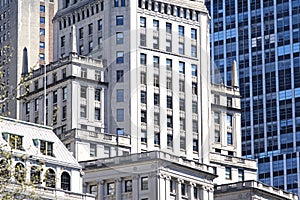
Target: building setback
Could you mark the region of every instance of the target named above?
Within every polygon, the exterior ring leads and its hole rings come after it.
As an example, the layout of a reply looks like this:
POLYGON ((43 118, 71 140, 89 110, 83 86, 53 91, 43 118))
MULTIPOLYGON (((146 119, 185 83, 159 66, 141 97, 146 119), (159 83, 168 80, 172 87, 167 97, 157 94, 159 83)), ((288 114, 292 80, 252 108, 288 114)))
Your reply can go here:
POLYGON ((212 71, 212 80, 216 82, 222 82, 226 85, 231 85, 232 61, 236 60, 239 70, 239 82, 241 95, 242 121, 242 156, 258 160, 258 176, 259 180, 269 185, 299 194, 299 185, 300 181, 299 172, 299 140, 300 99, 299 92, 300 67, 299 44, 299 18, 300 6, 298 0, 285 1, 287 0, 242 1, 230 0, 226 1, 218 0, 207 0, 206 4, 211 16, 211 53, 213 70, 212 71))

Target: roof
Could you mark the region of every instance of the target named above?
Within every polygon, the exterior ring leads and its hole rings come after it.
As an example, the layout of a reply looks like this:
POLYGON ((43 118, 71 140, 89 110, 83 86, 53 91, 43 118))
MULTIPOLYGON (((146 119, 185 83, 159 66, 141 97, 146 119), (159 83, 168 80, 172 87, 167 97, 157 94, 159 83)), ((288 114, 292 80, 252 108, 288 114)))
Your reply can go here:
POLYGON ((25 154, 30 157, 43 160, 45 163, 49 163, 62 166, 76 168, 81 168, 77 161, 60 140, 55 134, 50 127, 40 125, 22 121, 8 118, 0 117, 0 135, 1 133, 0 142, 0 147, 8 146, 6 141, 3 137, 3 133, 7 133, 16 135, 23 136, 23 145, 22 143, 23 150, 14 150, 13 152, 15 155, 20 154, 25 154), (44 155, 39 151, 39 148, 34 145, 34 140, 41 140, 49 142, 53 142, 53 152, 54 156, 50 156, 44 155))

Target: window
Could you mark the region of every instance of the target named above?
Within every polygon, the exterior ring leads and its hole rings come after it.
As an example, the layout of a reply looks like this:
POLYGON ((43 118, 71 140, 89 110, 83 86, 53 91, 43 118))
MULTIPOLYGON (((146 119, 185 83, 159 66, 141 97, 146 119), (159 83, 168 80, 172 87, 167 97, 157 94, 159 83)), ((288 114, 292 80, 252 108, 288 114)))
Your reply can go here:
POLYGON ((227 132, 227 143, 228 145, 232 145, 233 143, 232 138, 233 140, 232 135, 232 133, 227 132))
POLYGON ((83 78, 87 78, 87 69, 85 68, 81 68, 81 77, 83 78))
POLYGON ((172 96, 167 96, 167 108, 173 109, 172 108, 172 96))
POLYGON ((66 119, 67 113, 67 107, 68 106, 64 105, 62 111, 62 119, 66 119))
POLYGON ((95 70, 95 80, 97 81, 101 81, 101 71, 95 70))
POLYGON ((122 16, 116 16, 116 24, 117 26, 122 25, 123 25, 123 21, 124 17, 122 16))
POLYGON ((53 104, 56 104, 57 102, 57 91, 54 91, 53 94, 53 104))
POLYGON ((89 53, 92 52, 93 48, 93 41, 89 41, 89 53))
POLYGON ((84 35, 83 28, 80 28, 79 31, 79 39, 83 39, 84 35))
POLYGON ((148 190, 148 177, 141 177, 141 190, 148 190))
POLYGON ((119 0, 114 0, 114 7, 118 7, 119 5, 119 0))
POLYGON ((220 113, 218 112, 214 112, 214 123, 216 124, 220 124, 220 113))
POLYGON ((140 64, 142 65, 146 65, 147 61, 146 58, 147 60, 147 55, 143 53, 141 53, 140 56, 140 64))
POLYGON ((167 80, 165 81, 167 81, 166 85, 167 89, 170 89, 171 91, 172 87, 172 79, 168 77, 167 76, 167 80))
POLYGON ((117 32, 116 35, 116 44, 123 44, 124 39, 124 35, 123 32, 117 32))
POLYGON ((227 114, 226 122, 227 126, 232 127, 232 115, 231 114, 227 114))
POLYGON ((124 72, 123 70, 117 70, 116 73, 116 81, 119 82, 123 82, 124 80, 123 76, 124 72))
POLYGON ((39 54, 40 60, 44 61, 45 59, 45 54, 41 53, 39 54))
POLYGON ((216 94, 214 94, 214 103, 216 104, 220 104, 220 96, 216 94))
POLYGON ((85 98, 86 100, 87 96, 87 87, 83 86, 81 86, 80 91, 80 96, 81 98, 85 98))
POLYGON ((61 189, 70 191, 71 187, 70 186, 71 178, 69 174, 70 173, 64 172, 63 172, 61 176, 61 189))
POLYGON ((197 76, 197 65, 193 64, 191 65, 192 71, 192 76, 197 76))
POLYGON ((44 5, 40 5, 40 12, 45 12, 45 6, 44 5))
POLYGON ((154 113, 154 125, 155 125, 159 126, 160 124, 160 117, 159 113, 154 113))
POLYGON ((195 45, 191 45, 191 56, 193 57, 197 57, 197 46, 195 45))
POLYGON ((93 33, 93 24, 92 23, 88 25, 88 31, 89 35, 92 35, 93 33))
POLYGON ((140 78, 140 84, 142 84, 146 85, 146 73, 142 72, 141 71, 140 78))
POLYGON ((153 48, 155 49, 159 49, 159 38, 157 37, 153 37, 153 48))
POLYGON ((145 29, 146 25, 146 18, 144 17, 140 17, 140 27, 144 27, 145 29))
POLYGON ((194 152, 198 152, 198 139, 193 139, 193 150, 194 152))
POLYGON ((146 46, 146 34, 142 33, 140 33, 140 45, 142 46, 146 46))
POLYGON ((172 41, 170 40, 166 40, 166 51, 171 52, 172 52, 172 41))
POLYGON ((172 60, 170 59, 166 59, 166 69, 171 71, 172 69, 172 60))
POLYGON ((171 34, 172 32, 172 24, 170 23, 166 23, 166 32, 171 34))
POLYGON ((197 199, 198 197, 198 190, 195 186, 194 189, 193 194, 194 192, 193 196, 194 194, 194 199, 197 199))
POLYGON ((114 195, 115 193, 115 183, 113 182, 109 182, 111 183, 107 183, 107 195, 114 195))
POLYGON ((119 122, 124 121, 124 109, 117 109, 117 121, 119 122))
MULTIPOLYGON (((17 182, 22 184, 23 183, 25 182, 26 174, 26 170, 25 166, 21 163, 17 163, 15 166, 15 170, 14 177, 17 182)), ((7 174, 6 172, 5 174, 7 174)))
POLYGON ((119 89, 115 92, 117 92, 117 102, 123 102, 124 100, 124 90, 123 89, 119 89))
POLYGON ((99 89, 95 89, 95 101, 100 101, 101 99, 101 90, 99 89))
POLYGON ((45 42, 40 42, 40 48, 43 49, 45 48, 45 42))
POLYGON ((244 181, 244 170, 242 169, 238 169, 238 181, 244 181))
POLYGON ((41 181, 41 173, 40 169, 36 166, 32 166, 30 170, 30 179, 31 183, 36 184, 40 183, 41 181))
POLYGON ((102 31, 103 27, 103 22, 101 18, 99 21, 98 19, 98 31, 102 31))
POLYGON ((181 194, 184 196, 188 195, 187 194, 187 187, 186 189, 187 185, 183 183, 181 185, 181 194))
POLYGON ((67 87, 64 87, 62 88, 63 92, 63 100, 66 100, 67 98, 67 87))
POLYGON ((141 93, 139 94, 141 94, 140 98, 142 99, 140 100, 142 104, 143 103, 146 104, 147 100, 147 95, 146 91, 141 91, 141 93))
POLYGON ((45 18, 44 17, 40 17, 40 24, 45 24, 45 18))
POLYGON ((159 101, 160 103, 159 98, 160 98, 159 95, 160 94, 154 93, 154 104, 155 106, 159 106, 159 101))
POLYGON ((80 105, 80 117, 85 118, 86 118, 87 114, 86 116, 86 105, 80 105))
POLYGON ((11 134, 9 133, 3 132, 2 135, 3 139, 7 142, 8 142, 9 146, 13 149, 23 150, 23 137, 18 135, 11 134))
POLYGON ((171 147, 172 149, 173 145, 173 135, 167 134, 167 147, 171 147))
POLYGON ((125 7, 125 0, 121 0, 121 7, 125 7))
POLYGON ((180 118, 180 130, 185 130, 185 118, 180 118))
POLYGON ((124 63, 124 52, 122 51, 118 51, 116 54, 117 60, 116 58, 116 63, 124 63))
POLYGON ((83 55, 84 51, 84 47, 85 46, 81 45, 79 47, 79 54, 82 55, 83 55))
POLYGON ((105 156, 103 157, 110 157, 110 147, 108 146, 104 146, 104 154, 105 156))
POLYGON ((192 83, 192 94, 197 95, 198 91, 197 87, 197 83, 193 82, 192 83))
POLYGON ((196 40, 197 38, 197 30, 192 28, 191 31, 191 39, 192 39, 196 40))
POLYGON ((117 135, 119 136, 123 136, 124 134, 124 129, 122 128, 117 128, 117 135))
POLYGON ((183 80, 179 80, 179 91, 181 92, 185 92, 185 84, 183 80))
POLYGON ((198 132, 198 121, 194 120, 192 122, 192 128, 193 132, 198 132))
POLYGON ((35 99, 35 103, 34 110, 37 111, 38 111, 39 107, 39 100, 37 99, 35 99))
POLYGON ((141 130, 141 142, 143 143, 147 143, 147 134, 146 130, 141 130))
POLYGON ((179 24, 178 29, 178 35, 180 36, 184 36, 184 26, 180 26, 179 24))
POLYGON ((95 144, 90 144, 90 157, 96 157, 97 155, 97 145, 95 144))
POLYGON ((220 142, 220 131, 219 130, 215 130, 214 132, 215 138, 215 142, 220 142))
POLYGON ((167 115, 167 127, 172 128, 173 128, 173 119, 171 115, 167 115))
POLYGON ((184 43, 180 42, 179 41, 178 48, 178 53, 182 55, 184 55, 184 43))
POLYGON ((95 108, 95 120, 101 120, 101 112, 100 108, 95 108))
POLYGON ((153 66, 159 68, 159 57, 157 56, 153 56, 153 66))
POLYGON ((153 83, 154 87, 159 87, 159 75, 154 75, 153 79, 153 83))
POLYGON ((146 123, 147 123, 147 112, 145 111, 141 111, 141 122, 146 123))
POLYGON ((225 175, 226 179, 232 179, 232 175, 231 168, 230 167, 226 167, 225 170, 225 175))
POLYGON ((40 28, 40 35, 45 35, 45 29, 44 28, 40 28))
POLYGON ((132 180, 125 180, 124 184, 125 182, 125 192, 132 192, 132 180))
POLYGON ((179 73, 184 74, 185 74, 185 63, 183 62, 179 62, 179 73))
POLYGON ((179 103, 180 111, 185 111, 185 99, 179 99, 179 103))
POLYGON ((53 151, 53 144, 55 143, 51 142, 40 140, 40 151, 43 155, 54 156, 53 151))
POLYGON ((232 107, 232 98, 231 97, 227 97, 227 107, 232 107))
POLYGON ((153 27, 155 31, 159 31, 159 21, 157 20, 153 20, 153 27))

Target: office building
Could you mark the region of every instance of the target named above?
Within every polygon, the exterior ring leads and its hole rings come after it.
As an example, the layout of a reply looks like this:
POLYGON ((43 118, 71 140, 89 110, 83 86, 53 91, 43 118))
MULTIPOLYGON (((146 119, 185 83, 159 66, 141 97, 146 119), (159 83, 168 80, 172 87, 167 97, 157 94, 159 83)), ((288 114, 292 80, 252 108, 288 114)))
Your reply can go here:
POLYGON ((235 59, 238 67, 240 91, 242 98, 241 102, 242 114, 242 156, 258 160, 258 176, 259 180, 269 185, 299 194, 299 146, 300 136, 299 131, 300 69, 299 63, 300 59, 299 52, 299 19, 300 5, 298 0, 263 0, 244 0, 240 1, 232 0, 225 1, 217 0, 207 0, 206 4, 211 16, 211 35, 212 81, 231 86, 232 63, 235 59))
POLYGON ((8 117, 19 118, 20 110, 19 105, 16 100, 19 93, 17 86, 20 82, 23 58, 23 50, 27 49, 28 61, 28 71, 32 68, 39 67, 40 64, 49 63, 53 58, 53 28, 52 19, 57 9, 56 0, 2 0, 0 3, 0 46, 1 52, 0 56, 1 60, 1 72, 2 70, 1 79, 6 87, 6 91, 1 92, 9 97, 7 101, 1 101, 1 114, 4 115, 8 114, 8 117))
POLYGON ((82 193, 82 174, 81 167, 76 160, 54 133, 50 127, 43 126, 9 118, 5 118, 1 117, 0 124, 0 129, 1 135, 0 139, 1 147, 1 154, 0 158, 1 166, 1 182, 5 187, 1 187, 1 192, 0 197, 7 195, 11 192, 17 196, 11 196, 11 199, 44 199, 78 200, 80 199, 93 200, 95 196, 82 193), (32 198, 25 195, 33 195, 32 198), (4 175, 7 179, 2 179, 4 175))

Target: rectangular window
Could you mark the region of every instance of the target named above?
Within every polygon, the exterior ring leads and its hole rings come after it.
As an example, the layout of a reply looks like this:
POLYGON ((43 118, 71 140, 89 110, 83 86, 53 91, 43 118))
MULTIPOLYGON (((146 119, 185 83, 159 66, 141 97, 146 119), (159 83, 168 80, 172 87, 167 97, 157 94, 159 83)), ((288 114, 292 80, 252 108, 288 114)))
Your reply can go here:
POLYGON ((147 123, 147 112, 145 111, 141 111, 141 122, 146 123, 147 123))
POLYGON ((242 169, 238 169, 238 181, 244 181, 244 170, 242 169))
POLYGON ((103 27, 103 22, 101 18, 99 21, 98 19, 98 31, 102 31, 103 27))
POLYGON ((159 38, 157 37, 153 37, 153 48, 155 49, 159 49, 159 38))
POLYGON ((115 183, 113 182, 109 183, 107 183, 107 195, 115 195, 115 183))
POLYGON ((147 55, 143 53, 141 53, 140 56, 140 64, 142 65, 146 65, 147 61, 147 55))
POLYGON ((81 77, 83 78, 87 78, 87 69, 85 68, 81 68, 81 77))
POLYGON ((167 81, 166 87, 168 87, 166 88, 171 90, 172 88, 172 79, 168 77, 166 81, 167 81))
POLYGON ((40 12, 45 12, 45 6, 44 5, 40 5, 40 12))
POLYGON ((83 39, 84 35, 83 28, 80 28, 79 31, 79 39, 83 39))
POLYGON ((124 129, 122 128, 117 128, 117 135, 122 136, 124 135, 124 129))
POLYGON ((227 132, 227 143, 228 145, 232 145, 233 144, 232 137, 232 133, 227 132))
POLYGON ((142 46, 146 46, 146 34, 142 33, 140 33, 140 45, 142 46))
POLYGON ((23 137, 18 135, 11 134, 9 133, 3 132, 2 135, 3 139, 7 142, 8 142, 10 147, 13 149, 23 150, 23 137))
POLYGON ((157 56, 153 56, 153 66, 159 68, 159 57, 157 56))
POLYGON ((173 135, 167 134, 167 146, 171 148, 173 147, 173 135))
POLYGON ((179 91, 181 92, 185 92, 185 84, 183 80, 179 80, 179 91))
POLYGON ((108 146, 104 146, 104 157, 110 157, 110 147, 108 146))
POLYGON ((185 99, 179 99, 180 112, 181 111, 185 111, 185 99))
POLYGON ((160 124, 160 117, 159 113, 154 113, 154 125, 155 125, 159 126, 160 124))
POLYGON ((40 35, 45 35, 45 29, 44 28, 40 28, 40 35))
POLYGON ((194 152, 198 152, 198 139, 193 139, 193 150, 194 152))
POLYGON ((191 45, 191 56, 193 57, 197 57, 197 46, 195 45, 191 45))
POLYGON ((119 122, 124 121, 124 109, 117 109, 117 121, 119 122))
POLYGON ((197 76, 197 65, 193 64, 191 65, 192 71, 192 76, 197 76))
POLYGON ((91 22, 88 26, 88 31, 89 35, 92 35, 93 33, 93 24, 91 22))
POLYGON ((45 24, 45 17, 40 17, 40 24, 45 24))
POLYGON ((61 47, 64 47, 65 45, 65 36, 62 36, 61 39, 61 47))
POLYGON ((101 120, 101 112, 100 108, 95 108, 95 120, 101 120))
POLYGON ((67 105, 63 106, 62 113, 62 119, 66 119, 67 115, 67 106, 65 106, 67 105))
POLYGON ((93 50, 93 41, 89 41, 89 52, 90 54, 93 50))
POLYGON ((51 142, 40 140, 40 152, 44 155, 54 156, 53 155, 53 142, 51 142))
POLYGON ((97 148, 96 144, 90 144, 90 157, 96 157, 97 156, 97 152, 96 154, 97 150, 96 152, 97 148))
POLYGON ((192 83, 192 94, 197 95, 198 93, 198 88, 197 90, 198 86, 197 88, 197 83, 193 82, 192 83))
POLYGON ((142 103, 146 104, 147 100, 147 95, 146 91, 141 91, 140 95, 141 101, 140 99, 141 103, 142 103))
POLYGON ((220 131, 219 130, 215 130, 214 132, 215 138, 215 142, 218 142, 219 144, 220 140, 220 131))
POLYGON ((179 25, 178 28, 178 35, 180 36, 184 36, 184 26, 179 25))
POLYGON ((166 59, 166 69, 171 71, 172 69, 172 60, 170 59, 166 59))
POLYGON ((144 27, 145 29, 146 25, 146 18, 144 17, 140 17, 140 27, 144 27))
POLYGON ((57 102, 57 91, 54 91, 53 94, 53 104, 56 104, 57 102))
POLYGON ((121 7, 125 7, 125 0, 121 0, 121 7))
POLYGON ((160 98, 159 95, 160 94, 154 93, 154 104, 155 106, 159 106, 159 101, 160 103, 159 98, 160 98))
POLYGON ((117 32, 116 35, 116 44, 123 44, 124 40, 124 36, 123 32, 117 32))
POLYGON ((63 100, 66 100, 67 98, 67 87, 63 87, 63 100))
POLYGON ((154 145, 158 145, 159 147, 160 143, 160 133, 155 132, 154 135, 154 145))
POLYGON ((185 74, 185 63, 183 62, 179 62, 179 73, 184 74, 185 74))
POLYGON ((114 7, 118 7, 119 5, 119 0, 114 0, 114 7))
POLYGON ((192 28, 191 31, 191 39, 192 39, 196 40, 197 38, 197 30, 192 28))
POLYGON ((145 72, 141 72, 140 77, 140 84, 146 85, 146 73, 145 72))
POLYGON ((35 111, 38 111, 39 107, 39 100, 37 99, 35 99, 35 107, 34 105, 35 111))
POLYGON ((123 74, 124 76, 124 71, 122 70, 117 70, 116 73, 116 82, 123 82, 124 81, 123 74))
POLYGON ((86 100, 87 96, 87 87, 83 86, 81 86, 80 91, 80 96, 81 98, 85 98, 86 100))
POLYGON ((186 189, 187 185, 183 183, 181 185, 181 194, 184 196, 188 195, 187 194, 187 187, 186 189))
POLYGON ((86 118, 87 114, 86 113, 86 105, 80 105, 80 117, 82 118, 86 118))
POLYGON ((173 109, 172 108, 172 96, 167 96, 167 108, 173 109))
POLYGON ((184 53, 184 43, 180 42, 179 41, 178 48, 178 53, 182 55, 184 55, 185 51, 184 53))
POLYGON ((146 130, 141 130, 141 142, 143 143, 147 143, 147 134, 146 130))
POLYGON ((45 54, 41 53, 39 54, 40 60, 44 61, 45 59, 45 54))
POLYGON ((124 21, 123 23, 124 17, 122 16, 116 16, 116 25, 118 26, 123 25, 124 21))
POLYGON ((153 28, 155 31, 159 31, 159 21, 157 20, 153 20, 153 28))
POLYGON ((40 48, 43 49, 45 48, 45 42, 40 42, 40 48))
POLYGON ((231 114, 227 114, 226 122, 227 126, 232 127, 232 115, 231 114))
POLYGON ((125 182, 125 192, 132 192, 132 180, 125 180, 124 184, 125 182))
POLYGON ((170 23, 166 23, 166 32, 171 34, 172 32, 172 24, 170 23))
POLYGON ((95 80, 97 81, 101 81, 101 71, 95 70, 95 80))
POLYGON ((154 87, 159 87, 159 75, 154 75, 153 79, 153 83, 154 87))
POLYGON ((166 40, 166 51, 171 52, 172 52, 172 41, 170 40, 166 40))
POLYGON ((122 51, 118 51, 116 54, 116 63, 121 64, 119 63, 124 63, 124 52, 122 51))
POLYGON ((148 177, 141 177, 141 190, 148 190, 148 177))
POLYGON ((123 102, 124 100, 124 90, 123 89, 119 89, 115 92, 117 92, 117 102, 123 102))
POLYGON ((214 123, 216 124, 220 124, 220 113, 218 112, 214 112, 214 123))
POLYGON ((192 122, 192 128, 193 132, 196 132, 197 134, 198 130, 198 121, 194 120, 192 122))
POLYGON ((100 101, 101 99, 101 90, 99 89, 95 89, 95 96, 94 94, 95 98, 95 101, 100 101))
POLYGON ((232 175, 231 168, 230 167, 226 167, 225 170, 225 175, 226 179, 232 179, 232 175))
POLYGON ((167 127, 172 128, 173 128, 173 119, 171 115, 167 115, 167 127))
POLYGON ((180 128, 181 130, 185 130, 185 118, 180 118, 180 128))

